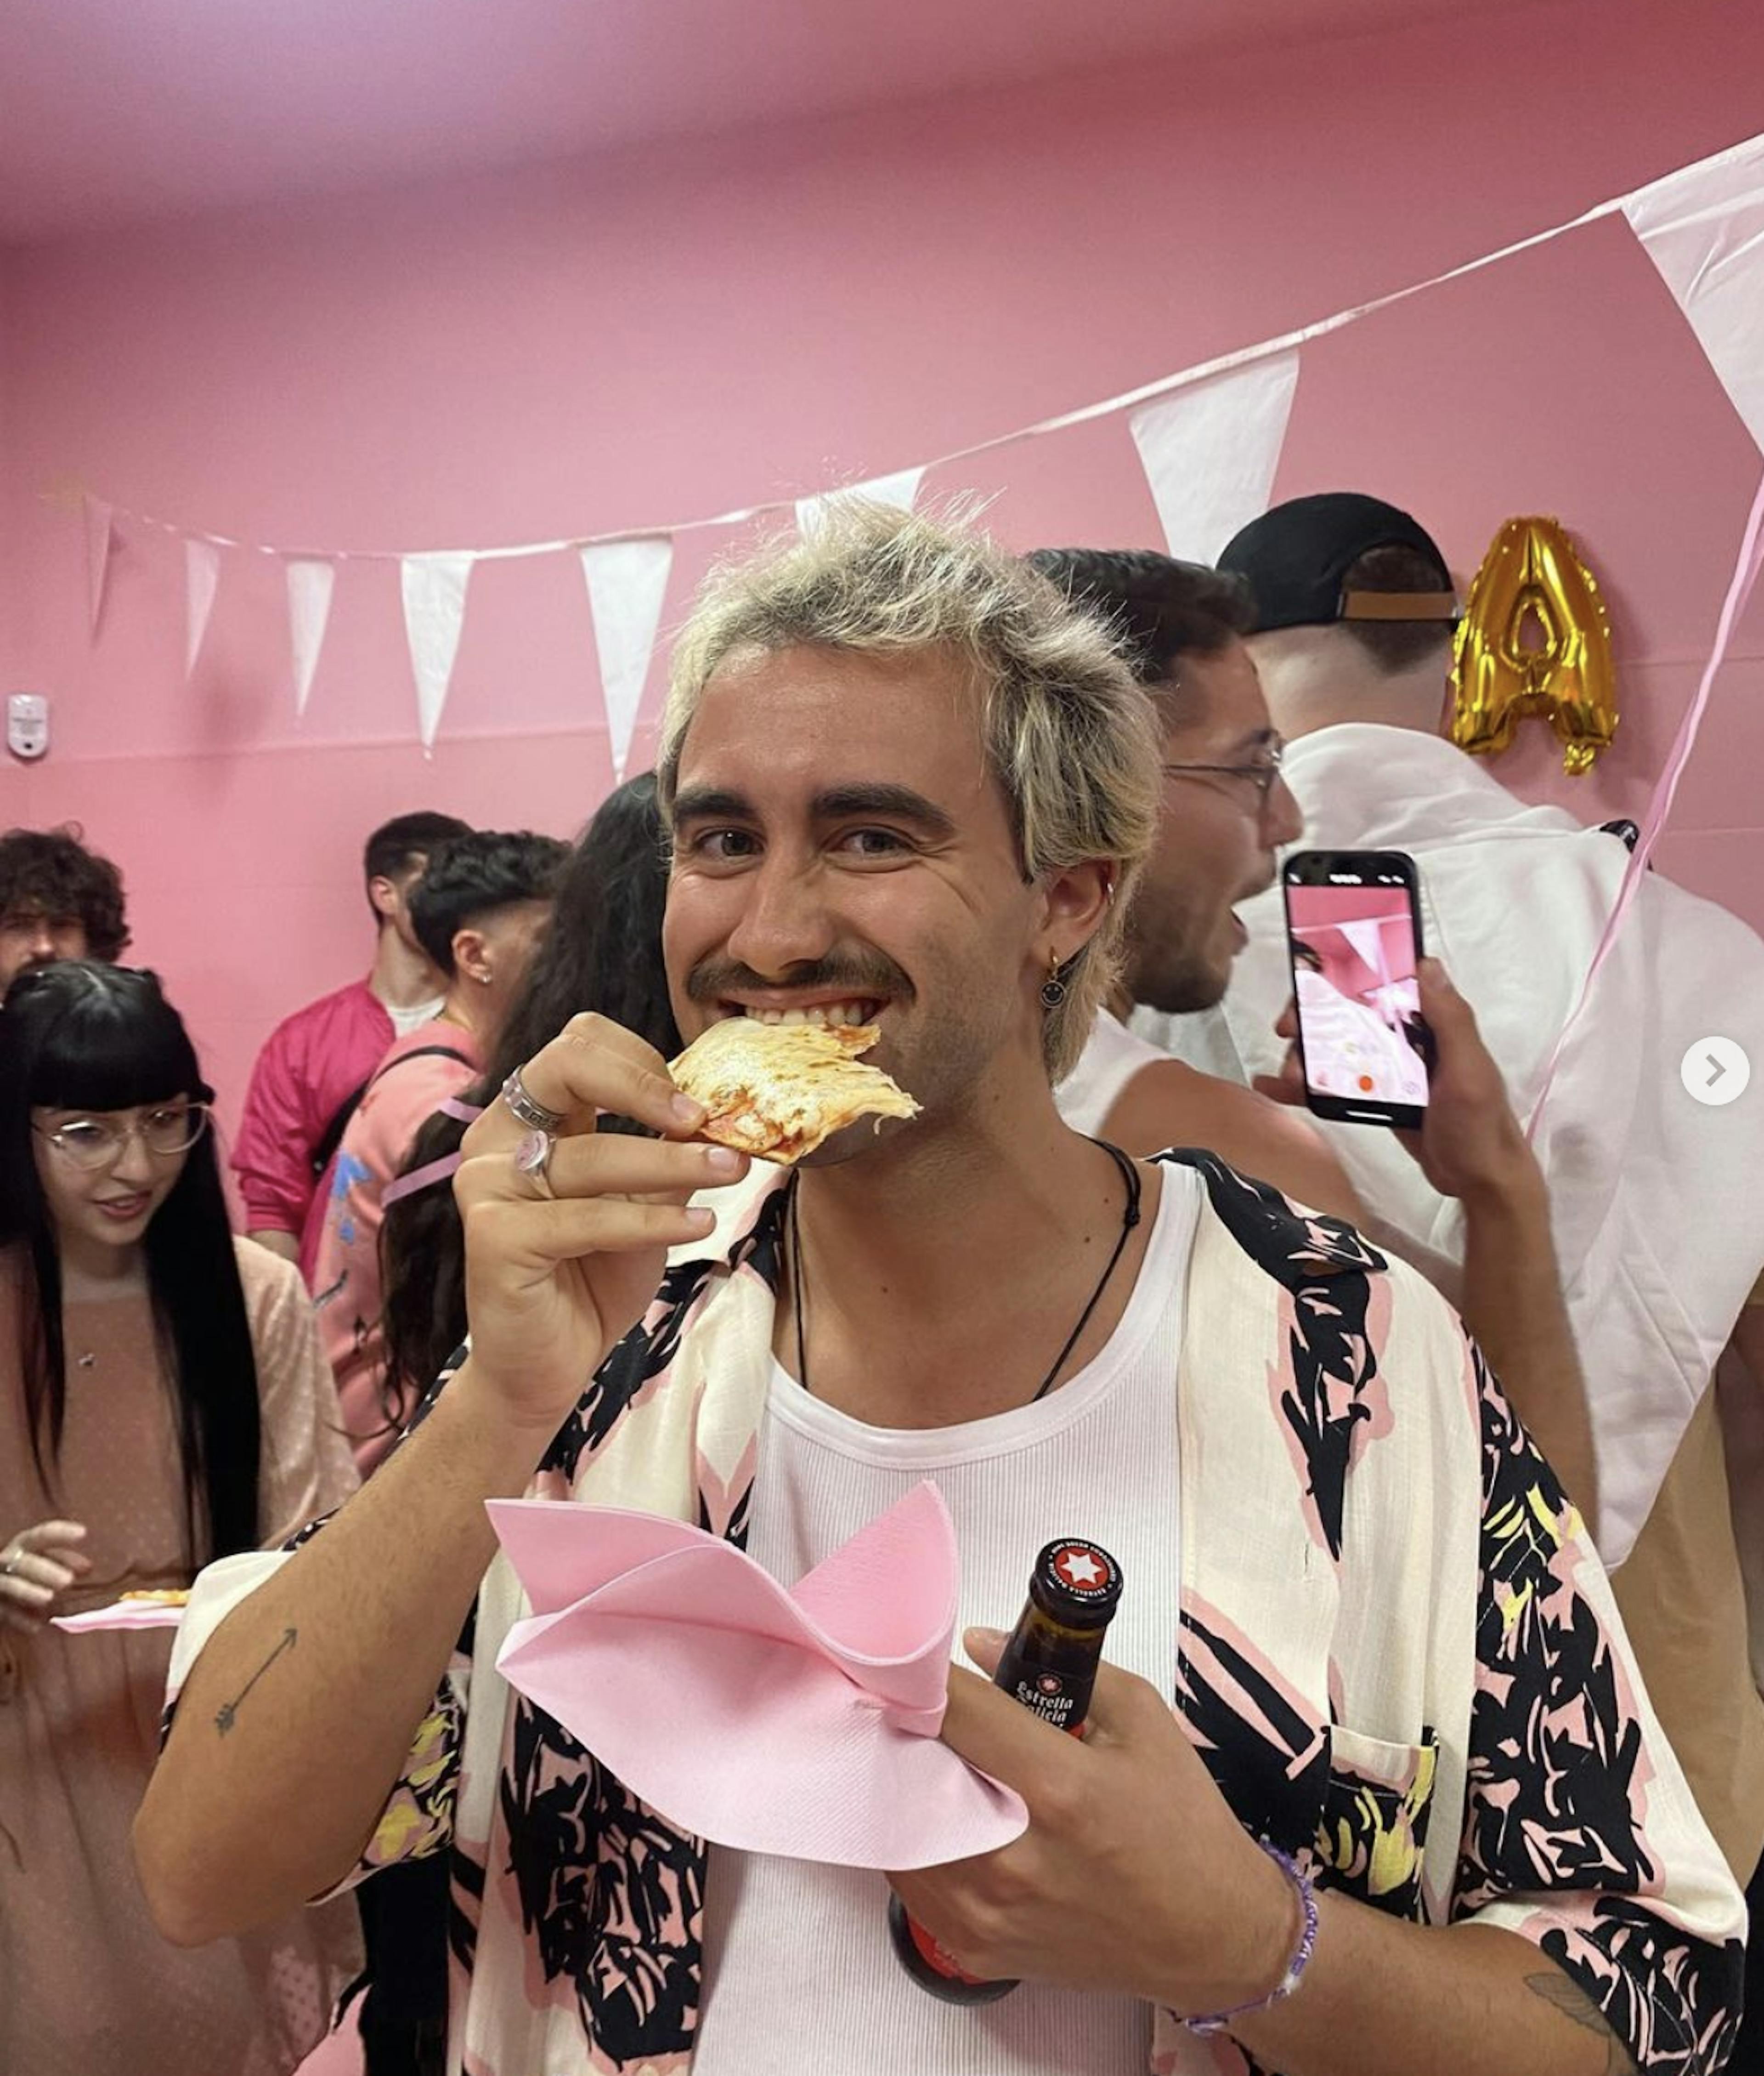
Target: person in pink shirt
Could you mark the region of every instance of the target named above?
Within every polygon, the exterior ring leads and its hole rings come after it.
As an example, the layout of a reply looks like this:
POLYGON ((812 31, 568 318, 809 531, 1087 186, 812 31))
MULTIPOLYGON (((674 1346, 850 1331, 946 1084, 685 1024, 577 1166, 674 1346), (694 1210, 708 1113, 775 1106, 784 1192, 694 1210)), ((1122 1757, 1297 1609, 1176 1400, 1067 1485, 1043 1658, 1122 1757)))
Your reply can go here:
POLYGON ((363 860, 367 896, 378 932, 374 961, 367 975, 290 1015, 273 1032, 255 1060, 231 1158, 245 1205, 248 1236, 299 1264, 310 1287, 322 1198, 318 1187, 355 1102, 392 1040, 431 1019, 439 1008, 446 982, 411 929, 407 898, 437 844, 470 833, 469 824, 453 816, 425 812, 401 816, 376 828, 367 841, 363 860))
POLYGON ((409 899, 409 921, 417 941, 447 983, 438 1014, 431 1022, 396 1039, 380 1060, 340 1139, 319 1223, 312 1284, 325 1350, 337 1382, 346 1426, 363 1475, 379 1462, 409 1411, 399 1393, 386 1391, 379 1247, 384 1189, 396 1176, 421 1125, 444 1102, 469 1088, 496 1045, 502 1023, 521 987, 569 850, 561 841, 528 832, 484 832, 463 837, 438 849, 409 899))

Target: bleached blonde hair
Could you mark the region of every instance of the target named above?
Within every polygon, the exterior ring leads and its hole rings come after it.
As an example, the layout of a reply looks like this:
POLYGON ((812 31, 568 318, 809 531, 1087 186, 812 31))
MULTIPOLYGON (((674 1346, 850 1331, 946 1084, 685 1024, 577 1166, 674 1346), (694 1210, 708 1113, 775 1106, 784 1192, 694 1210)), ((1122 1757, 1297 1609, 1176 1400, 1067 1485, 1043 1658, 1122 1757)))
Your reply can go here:
POLYGON ((781 538, 755 556, 726 563, 708 578, 674 649, 658 766, 661 803, 671 813, 683 741, 708 682, 734 655, 805 646, 894 657, 923 650, 957 657, 979 690, 986 755, 1007 800, 1026 878, 1099 860, 1112 867, 1113 896, 1094 934, 1060 969, 1066 997, 1044 1018, 1044 1053, 1051 1080, 1060 1081, 1074 1065, 1119 971, 1127 911, 1158 825, 1161 735, 1151 704, 1102 623, 1074 607, 1058 588, 981 532, 965 511, 938 518, 845 496, 811 536, 781 538))

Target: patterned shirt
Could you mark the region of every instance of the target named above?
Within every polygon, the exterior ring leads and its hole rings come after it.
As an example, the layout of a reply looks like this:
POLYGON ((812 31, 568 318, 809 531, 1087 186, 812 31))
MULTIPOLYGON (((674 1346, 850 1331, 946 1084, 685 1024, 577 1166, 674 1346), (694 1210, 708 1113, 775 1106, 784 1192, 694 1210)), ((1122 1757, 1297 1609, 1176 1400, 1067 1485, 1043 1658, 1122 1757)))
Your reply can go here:
MULTIPOLYGON (((1339 1223, 1306 1214, 1203 1153, 1166 1155, 1203 1177, 1177 1389, 1181 1598, 1174 1709, 1245 1828, 1293 1854, 1321 1886, 1413 1922, 1492 1924, 1534 1941, 1592 1999, 1647 2076, 1713 2076, 1733 2041, 1743 1962, 1744 1908, 1639 1686, 1597 1558, 1573 1510, 1451 1312, 1422 1279, 1339 1223)), ((454 1975, 449 2067, 481 2076, 677 2076, 689 2067, 699 1999, 707 1847, 642 1804, 556 1722, 508 1688, 493 1667, 508 1629, 528 1610, 501 1556, 487 1573, 458 1655, 355 1876, 431 1851, 450 1854, 454 1975)), ((609 1356, 555 1438, 533 1482, 533 1496, 646 1509, 744 1541, 771 1362, 782 1200, 775 1190, 753 1201, 732 1242, 678 1252, 647 1318, 609 1356)), ((1164 2012, 1155 2019, 1152 2076, 1243 2076, 1256 2069, 1230 2038, 1197 2039, 1164 2012)), ((173 1667, 173 1689, 216 1622, 280 1559, 244 1558, 204 1576, 173 1667)))

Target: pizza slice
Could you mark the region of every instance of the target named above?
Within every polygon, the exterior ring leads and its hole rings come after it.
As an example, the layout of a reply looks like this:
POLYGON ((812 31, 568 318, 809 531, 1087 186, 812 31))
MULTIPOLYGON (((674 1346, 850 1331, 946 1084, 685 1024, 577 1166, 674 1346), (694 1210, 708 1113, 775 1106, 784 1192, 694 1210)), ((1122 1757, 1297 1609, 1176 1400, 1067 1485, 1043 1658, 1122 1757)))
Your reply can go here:
POLYGON ((874 1025, 769 1024, 741 1015, 715 1023, 670 1065, 676 1086, 704 1105, 710 1115, 698 1136, 779 1165, 791 1165, 816 1149, 829 1136, 861 1117, 911 1119, 919 1108, 886 1073, 858 1059, 877 1043, 881 1034, 874 1025))

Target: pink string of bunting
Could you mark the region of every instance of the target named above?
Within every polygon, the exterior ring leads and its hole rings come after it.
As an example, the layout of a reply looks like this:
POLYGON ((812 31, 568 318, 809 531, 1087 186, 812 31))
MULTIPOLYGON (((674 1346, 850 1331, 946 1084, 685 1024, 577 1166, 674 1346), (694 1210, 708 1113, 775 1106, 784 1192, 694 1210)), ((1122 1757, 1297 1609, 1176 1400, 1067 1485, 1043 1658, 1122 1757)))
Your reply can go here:
POLYGON ((1542 1088, 1528 1128, 1528 1138, 1534 1141, 1560 1060, 1588 1003, 1596 978, 1605 963, 1636 897, 1670 813, 1681 778, 1694 749, 1714 683, 1726 658, 1733 633, 1749 598, 1764 561, 1764 480, 1761 482, 1752 505, 1735 566, 1719 617, 1712 646, 1651 798, 1619 891, 1588 969, 1575 1007, 1563 1028, 1545 1073, 1542 1088))

